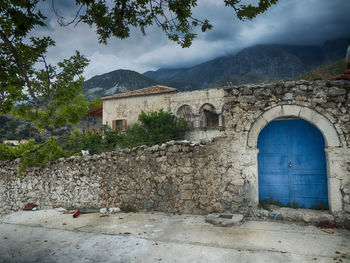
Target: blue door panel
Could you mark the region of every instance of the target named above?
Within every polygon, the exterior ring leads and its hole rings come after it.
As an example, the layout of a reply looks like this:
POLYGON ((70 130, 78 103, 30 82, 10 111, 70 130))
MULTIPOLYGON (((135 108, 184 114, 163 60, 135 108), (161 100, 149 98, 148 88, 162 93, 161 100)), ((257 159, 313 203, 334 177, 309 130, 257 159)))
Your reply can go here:
POLYGON ((293 169, 294 171, 303 170, 309 170, 307 171, 313 170, 318 171, 316 170, 326 171, 325 158, 321 156, 320 157, 318 153, 308 153, 308 155, 297 155, 291 156, 291 160, 293 165, 293 169))
POLYGON ((302 198, 296 197, 294 201, 299 207, 304 208, 312 208, 312 206, 316 206, 320 204, 320 203, 328 207, 328 200, 327 198, 321 199, 309 198, 308 198, 300 197, 302 198), (299 205, 302 204, 301 206, 299 205))
POLYGON ((259 194, 260 194, 264 196, 264 200, 267 199, 272 198, 273 200, 277 200, 283 204, 284 205, 290 204, 289 189, 288 185, 267 185, 260 188, 259 189, 259 194))
POLYGON ((294 184, 307 184, 312 186, 313 185, 324 185, 326 188, 327 184, 327 179, 325 174, 318 174, 312 173, 314 174, 309 173, 295 172, 294 174, 293 172, 294 180, 294 184))
POLYGON ((273 121, 262 130, 259 136, 258 143, 259 152, 258 157, 259 187, 259 199, 262 200, 269 198, 282 202, 284 205, 288 204, 297 203, 299 207, 309 208, 321 202, 328 206, 327 176, 326 173, 326 162, 324 150, 324 140, 322 135, 319 130, 309 123, 303 120, 284 120, 280 121, 273 121))
POLYGON ((289 177, 288 173, 263 173, 260 180, 259 181, 261 184, 261 186, 266 185, 284 185, 282 184, 288 185, 289 183, 289 177), (272 181, 267 178, 274 178, 274 180, 272 181))
POLYGON ((297 184, 295 184, 293 185, 295 197, 302 197, 320 199, 324 199, 324 195, 327 194, 327 189, 323 187, 323 185, 312 184, 312 186, 311 188, 309 183, 309 185, 297 184), (310 190, 306 192, 305 189, 306 189, 310 190))
POLYGON ((280 156, 276 154, 264 154, 261 158, 261 167, 263 170, 264 173, 265 171, 269 173, 276 172, 281 173, 279 172, 284 171, 288 173, 288 169, 285 167, 288 167, 288 156, 286 155, 280 155, 280 156))

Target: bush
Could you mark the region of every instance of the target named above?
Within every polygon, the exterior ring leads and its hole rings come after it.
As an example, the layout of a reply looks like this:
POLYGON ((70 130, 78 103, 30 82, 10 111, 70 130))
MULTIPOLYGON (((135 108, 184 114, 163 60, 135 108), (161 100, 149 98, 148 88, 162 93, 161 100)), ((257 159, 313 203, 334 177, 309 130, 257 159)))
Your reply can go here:
POLYGON ((27 143, 21 144, 17 146, 11 146, 6 144, 0 143, 0 160, 13 160, 17 158, 22 158, 22 163, 20 169, 20 175, 21 177, 28 166, 37 166, 41 164, 45 164, 50 161, 53 161, 59 158, 64 157, 68 157, 69 153, 63 150, 57 143, 56 137, 50 137, 45 143, 41 144, 35 144, 35 141, 31 139, 27 143))
POLYGON ((113 131, 108 125, 103 125, 100 131, 87 131, 83 133, 78 130, 79 129, 74 129, 70 135, 63 140, 62 147, 71 153, 71 155, 80 154, 82 150, 89 150, 89 154, 98 154, 103 152, 108 151, 114 150, 120 140, 120 136, 118 131, 113 131))
POLYGON ((89 153, 92 154, 97 154, 101 153, 105 151, 102 135, 97 131, 88 131, 82 135, 82 141, 83 149, 80 150, 89 150, 89 153))
POLYGON ((95 154, 103 152, 104 150, 102 135, 99 133, 95 131, 88 131, 85 133, 81 133, 78 129, 74 129, 70 135, 64 139, 64 141, 62 144, 62 148, 67 151, 72 155, 81 154, 82 149, 83 150, 89 150, 90 155, 91 154, 95 154))
POLYGON ((36 166, 44 164, 48 163, 47 162, 56 160, 62 157, 68 157, 69 153, 63 150, 57 143, 57 141, 56 137, 50 137, 45 143, 36 145, 33 145, 33 147, 23 152, 22 157, 23 157, 22 164, 20 168, 20 176, 23 176, 22 175, 28 166, 36 166))
POLYGON ((186 121, 178 118, 170 112, 166 112, 161 109, 161 110, 153 112, 146 113, 142 112, 139 116, 139 120, 147 135, 147 140, 148 145, 152 145, 166 142, 172 140, 179 140, 183 139, 186 131, 187 125, 186 121))
POLYGON ((156 144, 160 144, 172 140, 180 140, 184 139, 185 134, 187 126, 187 121, 178 118, 170 112, 167 112, 162 110, 147 113, 143 112, 139 115, 140 124, 135 124, 128 127, 125 134, 121 134, 120 139, 119 145, 123 147, 125 146, 132 147, 140 145, 146 145, 151 146, 156 144))
POLYGON ((17 146, 13 146, 6 144, 0 143, 0 160, 13 160, 17 158, 22 158, 25 152, 35 149, 35 141, 32 139, 25 143, 21 144, 17 146))
POLYGON ((146 132, 140 124, 135 124, 127 127, 126 131, 124 134, 120 134, 118 142, 117 141, 118 146, 123 147, 133 147, 147 144, 148 141, 146 132))
POLYGON ((102 130, 103 138, 103 143, 105 151, 115 150, 116 147, 121 140, 121 138, 119 130, 113 130, 107 125, 103 125, 101 129, 102 130))

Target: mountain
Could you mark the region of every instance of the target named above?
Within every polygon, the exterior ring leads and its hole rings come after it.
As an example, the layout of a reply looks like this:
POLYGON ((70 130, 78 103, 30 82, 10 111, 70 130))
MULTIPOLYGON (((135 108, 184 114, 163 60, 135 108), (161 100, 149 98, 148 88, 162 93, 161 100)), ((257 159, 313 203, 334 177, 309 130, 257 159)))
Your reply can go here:
POLYGON ((344 72, 345 67, 346 69, 346 63, 344 59, 339 60, 335 61, 328 63, 327 63, 316 68, 311 71, 297 76, 292 79, 295 80, 300 80, 300 79, 312 81, 313 80, 325 80, 337 75, 345 73, 344 72))
POLYGON ((242 83, 249 82, 253 82, 259 79, 263 79, 274 80, 290 78, 310 71, 316 67, 328 62, 343 58, 345 57, 346 48, 350 43, 350 37, 327 41, 321 46, 278 45, 276 44, 262 45, 257 45, 244 49, 236 54, 227 56, 219 57, 210 61, 189 68, 169 69, 160 69, 156 71, 148 71, 143 74, 157 81, 161 81, 166 85, 183 90, 201 89, 216 86, 220 84, 227 79, 232 79, 238 84, 243 79, 242 83), (250 81, 246 76, 254 76, 250 81))
POLYGON ((128 70, 124 70, 121 69, 100 75, 97 75, 90 79, 84 82, 83 87, 83 91, 89 101, 93 100, 97 98, 111 95, 119 93, 124 92, 140 89, 159 84, 161 83, 153 80, 141 74, 134 71, 128 70))

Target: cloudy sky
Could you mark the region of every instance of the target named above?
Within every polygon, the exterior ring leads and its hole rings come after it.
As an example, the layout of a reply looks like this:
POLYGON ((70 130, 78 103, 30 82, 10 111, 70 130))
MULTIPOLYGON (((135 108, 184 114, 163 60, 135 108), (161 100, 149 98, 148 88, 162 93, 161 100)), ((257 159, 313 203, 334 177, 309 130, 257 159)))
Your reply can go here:
MULTIPOLYGON (((125 40, 110 39, 107 45, 99 44, 94 29, 82 23, 76 26, 60 27, 57 22, 57 18, 52 10, 51 1, 39 7, 47 17, 47 27, 34 30, 33 35, 50 35, 56 42, 56 46, 49 49, 48 58, 50 62, 54 63, 70 56, 77 50, 91 60, 83 75, 86 79, 118 69, 129 69, 142 73, 146 71, 161 68, 187 67, 204 62, 219 56, 235 53, 244 48, 255 44, 272 43, 309 45, 322 44, 325 40, 329 40, 344 36, 350 36, 350 0, 279 0, 278 4, 272 7, 265 13, 250 21, 239 21, 231 8, 225 7, 222 0, 199 0, 198 5, 194 10, 194 16, 202 19, 207 18, 213 25, 213 29, 205 33, 200 32, 190 48, 183 49, 178 45, 168 40, 164 33, 158 27, 150 27, 146 29, 146 36, 143 36, 139 29, 133 29, 130 38, 125 40)), ((72 0, 55 0, 57 10, 68 19, 72 16, 77 7, 71 6, 72 0)))

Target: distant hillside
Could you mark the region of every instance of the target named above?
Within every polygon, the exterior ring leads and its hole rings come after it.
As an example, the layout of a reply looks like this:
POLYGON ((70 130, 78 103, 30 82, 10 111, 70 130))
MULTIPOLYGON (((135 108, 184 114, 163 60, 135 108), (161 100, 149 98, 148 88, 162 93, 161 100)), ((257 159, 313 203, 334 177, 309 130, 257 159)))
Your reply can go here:
MULTIPOLYGON (((8 139, 13 140, 29 139, 33 139, 37 142, 42 142, 46 140, 51 136, 56 136, 59 142, 66 136, 69 135, 74 128, 73 126, 68 124, 60 127, 54 127, 56 128, 48 127, 46 128, 46 132, 41 132, 36 128, 32 122, 10 115, 0 115, 0 143, 4 140, 8 139)), ((97 129, 101 127, 101 118, 88 117, 90 118, 87 121, 87 117, 83 117, 81 121, 75 127, 82 131, 87 128, 92 129, 97 129)))
POLYGON ((176 69, 160 69, 156 71, 148 71, 143 74, 157 81, 161 81, 166 85, 177 88, 180 90, 186 90, 201 89, 215 85, 215 83, 225 82, 231 76, 247 76, 240 78, 234 78, 235 81, 242 81, 242 83, 252 82, 256 81, 256 75, 263 79, 274 80, 289 78, 308 72, 321 65, 328 62, 343 58, 345 54, 347 46, 350 45, 350 37, 330 41, 326 41, 323 45, 317 46, 274 45, 276 44, 266 45, 256 45, 252 47, 246 48, 234 55, 220 57, 210 61, 186 69, 182 68, 176 69), (252 79, 246 78, 252 75, 252 79))
POLYGON ((123 70, 119 69, 111 72, 96 76, 84 82, 83 87, 83 91, 86 96, 88 100, 93 100, 97 98, 111 95, 123 92, 140 89, 159 84, 161 83, 153 80, 145 76, 134 71, 128 70, 123 70))
POLYGON ((344 59, 340 59, 342 60, 339 60, 328 63, 316 68, 309 72, 300 75, 293 78, 293 80, 300 80, 300 79, 313 81, 311 80, 325 80, 337 75, 344 73, 345 67, 346 67, 346 63, 344 59))

